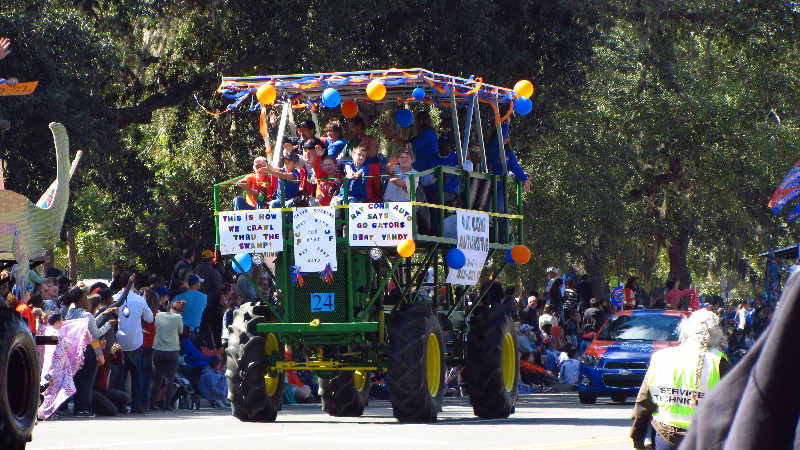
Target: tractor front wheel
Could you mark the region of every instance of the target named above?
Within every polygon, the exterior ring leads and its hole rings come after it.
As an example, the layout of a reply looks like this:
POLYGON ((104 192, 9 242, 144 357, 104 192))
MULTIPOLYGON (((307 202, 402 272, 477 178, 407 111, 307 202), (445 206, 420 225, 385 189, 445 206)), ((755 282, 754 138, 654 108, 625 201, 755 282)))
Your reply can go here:
POLYGON ((233 322, 230 328, 230 335, 227 350, 227 368, 226 373, 229 391, 228 398, 231 402, 232 412, 234 416, 243 421, 252 422, 271 422, 276 420, 277 412, 280 410, 284 387, 284 377, 282 372, 269 373, 267 366, 267 355, 282 355, 282 350, 276 335, 272 333, 265 335, 256 332, 256 324, 266 323, 269 312, 268 307, 247 303, 234 312, 233 322))
POLYGON ((476 416, 486 419, 506 418, 514 412, 519 386, 519 354, 517 350, 517 335, 512 316, 500 305, 495 305, 485 318, 474 317, 468 339, 466 359, 467 365, 466 371, 470 401, 476 416))

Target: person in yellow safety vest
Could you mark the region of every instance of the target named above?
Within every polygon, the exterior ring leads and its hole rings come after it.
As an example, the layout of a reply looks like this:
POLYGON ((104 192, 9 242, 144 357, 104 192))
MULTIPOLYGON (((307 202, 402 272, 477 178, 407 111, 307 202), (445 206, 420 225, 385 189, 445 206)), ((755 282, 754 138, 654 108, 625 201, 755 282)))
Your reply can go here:
POLYGON ((633 441, 634 448, 645 448, 645 440, 648 436, 651 422, 656 432, 654 439, 655 450, 668 449, 676 449, 686 434, 696 408, 710 392, 724 374, 732 368, 723 352, 719 350, 725 339, 717 314, 701 308, 680 324, 680 345, 663 349, 654 353, 637 398, 632 416, 633 424, 630 435, 633 441))

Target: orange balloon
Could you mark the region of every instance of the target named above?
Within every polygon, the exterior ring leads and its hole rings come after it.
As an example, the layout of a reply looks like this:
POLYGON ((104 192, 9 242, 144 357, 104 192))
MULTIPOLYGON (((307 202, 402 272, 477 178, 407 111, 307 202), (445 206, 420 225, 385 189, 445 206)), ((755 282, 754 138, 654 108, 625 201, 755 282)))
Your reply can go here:
POLYGON ((373 80, 367 85, 366 90, 367 95, 369 99, 375 101, 379 101, 383 99, 386 94, 386 88, 384 84, 377 80, 373 80))
POLYGON ((356 102, 352 100, 349 100, 342 103, 341 108, 342 115, 346 118, 351 118, 355 117, 358 113, 359 108, 356 102))
POLYGON ((534 87, 532 83, 528 80, 521 80, 516 83, 514 87, 514 91, 520 96, 525 97, 531 97, 534 92, 534 87))
POLYGON ((520 264, 524 264, 528 262, 531 258, 531 252, 526 246, 522 245, 515 245, 511 250, 511 256, 515 263, 520 264))
POLYGON ((414 240, 406 239, 399 242, 397 246, 398 254, 402 257, 406 258, 411 256, 415 253, 416 247, 414 240))
POLYGON ((265 105, 268 105, 274 103, 277 94, 276 90, 274 86, 270 84, 266 84, 259 87, 256 92, 256 96, 259 102, 265 105))

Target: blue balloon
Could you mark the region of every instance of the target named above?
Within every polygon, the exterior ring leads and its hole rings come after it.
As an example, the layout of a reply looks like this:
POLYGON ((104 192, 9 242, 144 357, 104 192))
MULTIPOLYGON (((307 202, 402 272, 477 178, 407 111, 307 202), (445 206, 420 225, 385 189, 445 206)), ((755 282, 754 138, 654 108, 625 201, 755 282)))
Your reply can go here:
POLYGON ((505 258, 507 263, 513 265, 517 264, 514 260, 512 256, 512 249, 508 249, 506 253, 505 258))
POLYGON ((421 100, 426 97, 424 96, 426 95, 424 89, 419 87, 416 87, 412 92, 412 97, 416 100, 421 100))
POLYGON ((413 115, 410 110, 404 108, 397 111, 395 118, 397 124, 401 127, 406 127, 410 126, 413 122, 413 115))
POLYGON ((449 267, 456 270, 463 268, 466 263, 466 257, 462 250, 455 248, 448 251, 446 255, 446 262, 449 267))
POLYGON ((531 112, 532 108, 532 104, 531 100, 527 97, 517 97, 514 101, 514 112, 521 115, 526 115, 531 112))
POLYGON ((233 269, 236 273, 240 273, 247 272, 252 266, 252 259, 250 254, 238 254, 234 256, 234 260, 241 266, 241 271, 234 262, 231 263, 233 269))
POLYGON ((341 102, 341 96, 339 92, 335 89, 330 87, 325 89, 322 93, 322 101, 326 107, 333 108, 339 106, 341 102))

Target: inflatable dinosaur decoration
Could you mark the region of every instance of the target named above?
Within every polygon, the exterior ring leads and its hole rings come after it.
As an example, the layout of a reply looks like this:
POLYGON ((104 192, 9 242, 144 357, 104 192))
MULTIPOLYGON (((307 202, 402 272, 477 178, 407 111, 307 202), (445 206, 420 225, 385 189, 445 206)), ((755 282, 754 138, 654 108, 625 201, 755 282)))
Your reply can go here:
POLYGON ((0 261, 17 261, 11 273, 16 278, 18 287, 23 289, 28 279, 29 261, 43 256, 46 251, 53 248, 59 239, 68 203, 70 178, 82 154, 80 150, 76 155, 72 170, 69 170, 69 140, 64 126, 58 123, 50 123, 50 128, 55 142, 57 170, 57 178, 35 205, 26 197, 8 190, 0 190, 0 261))

